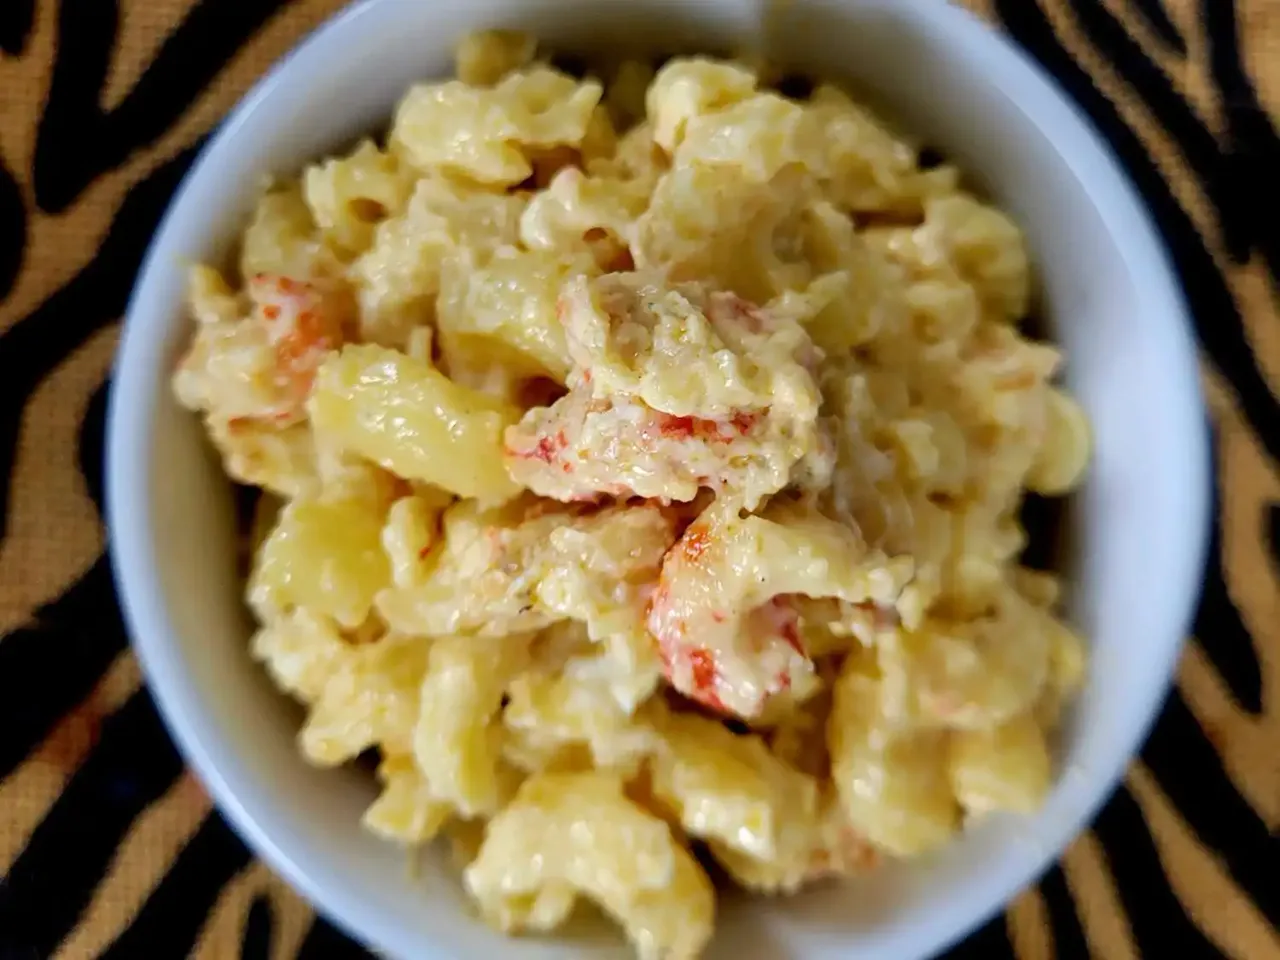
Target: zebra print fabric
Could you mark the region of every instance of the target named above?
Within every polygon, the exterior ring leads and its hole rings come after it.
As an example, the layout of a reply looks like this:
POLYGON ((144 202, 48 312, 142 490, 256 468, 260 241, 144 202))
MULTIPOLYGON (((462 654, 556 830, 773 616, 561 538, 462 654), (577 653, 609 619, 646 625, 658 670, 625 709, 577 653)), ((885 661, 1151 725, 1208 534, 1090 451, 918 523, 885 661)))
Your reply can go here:
MULTIPOLYGON (((220 818, 169 742, 129 652, 106 561, 101 517, 104 396, 121 314, 148 237, 208 131, 270 63, 343 3, 336 0, 0 0, 0 958, 239 958, 243 960, 366 957, 253 859, 220 818)), ((969 0, 1057 77, 1113 144, 1153 212, 1184 280, 1194 312, 1215 428, 1217 520, 1203 599, 1176 689, 1124 784, 1090 828, 1034 887, 952 953, 954 958, 1280 958, 1280 457, 1280 135, 1280 0, 969 0)))

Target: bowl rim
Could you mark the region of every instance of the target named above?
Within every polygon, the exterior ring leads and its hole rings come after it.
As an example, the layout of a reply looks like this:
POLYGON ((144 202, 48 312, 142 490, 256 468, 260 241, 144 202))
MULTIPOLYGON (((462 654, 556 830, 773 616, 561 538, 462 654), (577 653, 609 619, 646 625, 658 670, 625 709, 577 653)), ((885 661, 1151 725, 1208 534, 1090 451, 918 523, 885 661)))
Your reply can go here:
MULTIPOLYGON (((169 203, 136 276, 113 369, 106 424, 106 515, 109 547, 118 599, 143 674, 169 732, 221 811, 250 848, 338 926, 365 945, 397 956, 405 944, 385 939, 373 925, 337 908, 346 895, 335 895, 300 862, 299 851, 279 842, 244 798, 253 778, 237 765, 235 753, 210 730, 209 718, 189 705, 196 686, 183 670, 177 645, 169 631, 164 590, 159 582, 147 485, 139 477, 151 460, 155 442, 149 407, 154 394, 155 323, 145 327, 137 318, 163 265, 175 221, 197 184, 216 169, 251 116, 276 94, 288 72, 316 70, 351 24, 398 0, 357 0, 304 37, 254 84, 203 147, 169 203)), ((1126 237, 1122 248, 1127 272, 1150 282, 1142 296, 1169 316, 1168 336, 1174 339, 1169 379, 1182 382, 1177 395, 1186 405, 1184 524, 1188 530, 1173 595, 1186 597, 1179 634, 1168 638, 1151 668, 1152 679, 1141 694, 1141 723, 1118 734, 1107 763, 1098 764, 1085 801, 1049 842, 1027 854, 995 884, 982 884, 983 893, 961 891, 927 938, 917 938, 917 956, 943 951, 985 923, 1050 866, 1111 796, 1148 734, 1173 683, 1177 662, 1198 601, 1210 540, 1212 447, 1197 359, 1197 345, 1183 289, 1149 213, 1109 144, 1057 82, 1015 43, 966 10, 948 3, 930 3, 927 15, 959 42, 984 51, 988 69, 1002 76, 1001 94, 1058 149, 1068 140, 1089 178, 1078 178, 1110 235, 1126 237), (1016 83, 1023 98, 1037 101, 1034 115, 1007 92, 1016 83)))

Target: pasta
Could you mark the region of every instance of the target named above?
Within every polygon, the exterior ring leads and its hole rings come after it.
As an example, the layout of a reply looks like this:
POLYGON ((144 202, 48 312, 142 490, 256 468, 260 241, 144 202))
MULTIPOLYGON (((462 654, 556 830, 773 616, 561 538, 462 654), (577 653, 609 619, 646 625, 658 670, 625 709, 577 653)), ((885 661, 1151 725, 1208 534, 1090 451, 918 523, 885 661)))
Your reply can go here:
POLYGON ((602 79, 569 77, 544 61, 530 36, 490 29, 458 43, 456 79, 412 87, 387 134, 265 186, 230 268, 192 267, 189 300, 196 331, 173 376, 177 400, 200 415, 230 477, 266 491, 254 523, 246 596, 259 624, 249 647, 277 687, 306 708, 297 744, 306 761, 329 768, 376 750, 379 793, 362 818, 367 830, 408 849, 445 841, 482 916, 503 932, 553 931, 585 898, 616 920, 641 958, 696 958, 714 932, 714 872, 752 893, 775 896, 934 850, 980 816, 1033 813, 1053 786, 1053 733, 1088 671, 1085 644, 1061 619, 1057 576, 1023 566, 1022 497, 1067 495, 1086 471, 1091 443, 1086 411, 1055 381, 1062 355, 1020 329, 1032 299, 1032 261, 1015 222, 964 188, 955 167, 922 169, 916 145, 834 86, 789 98, 744 64, 702 57, 616 64, 602 79))

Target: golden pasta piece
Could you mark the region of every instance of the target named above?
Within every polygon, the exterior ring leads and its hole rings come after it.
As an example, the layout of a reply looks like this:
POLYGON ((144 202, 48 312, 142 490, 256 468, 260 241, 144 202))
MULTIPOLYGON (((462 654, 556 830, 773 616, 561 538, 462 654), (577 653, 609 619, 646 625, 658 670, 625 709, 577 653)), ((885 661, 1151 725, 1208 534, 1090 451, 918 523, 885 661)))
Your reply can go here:
POLYGON ((1040 807, 1049 788, 1051 763, 1043 732, 1032 714, 1020 714, 997 726, 983 729, 958 731, 951 736, 949 752, 949 768, 952 787, 961 806, 972 816, 1001 811, 1030 814, 1040 807))
POLYGON ((354 652, 330 620, 306 609, 300 608, 270 622, 255 633, 250 646, 253 657, 262 662, 278 687, 305 703, 311 704, 320 698, 331 676, 343 668, 354 652))
POLYGON ((1030 708, 1044 689, 1049 677, 1051 636, 1062 628, 1041 608, 1033 606, 1007 587, 1000 587, 999 604, 992 614, 968 620, 947 620, 928 615, 919 630, 900 632, 880 645, 880 663, 888 684, 905 692, 906 700, 897 708, 907 720, 958 729, 983 729, 1004 721, 1030 708))
POLYGON ((242 238, 239 262, 240 276, 245 282, 260 274, 278 275, 304 280, 337 275, 341 265, 322 243, 318 229, 297 182, 272 187, 263 193, 242 238))
POLYGON ((458 81, 412 87, 400 104, 393 123, 390 139, 393 149, 403 155, 409 163, 424 172, 443 171, 489 185, 515 185, 532 174, 529 149, 580 145, 603 92, 598 82, 591 80, 580 82, 548 67, 536 65, 509 75, 492 88, 477 88, 458 81))
POLYGON ((420 711, 413 735, 415 761, 435 797, 450 804, 465 817, 495 814, 507 799, 511 781, 501 762, 501 726, 497 717, 506 688, 528 664, 530 636, 514 635, 496 639, 469 637, 445 637, 431 644, 427 671, 422 682, 420 711))
POLYGON ((309 713, 299 738, 302 754, 312 763, 322 766, 336 766, 353 758, 375 745, 394 755, 407 755, 412 752, 414 731, 419 716, 420 688, 426 671, 429 642, 421 638, 388 634, 374 642, 357 645, 329 677, 309 713))
POLYGON ((436 312, 446 361, 451 361, 457 351, 482 358, 500 349, 508 365, 531 376, 542 374, 564 383, 572 366, 557 305, 561 289, 569 278, 595 271, 590 257, 574 258, 555 253, 509 250, 500 252, 482 266, 461 260, 444 273, 444 283, 436 312))
POLYGON ((1027 476, 1028 488, 1045 495, 1061 495, 1068 492, 1079 483, 1091 456, 1092 438, 1088 421, 1078 402, 1060 390, 1050 389, 1045 396, 1047 417, 1044 441, 1027 476))
POLYGON ((624 265, 631 255, 625 242, 630 236, 633 224, 648 206, 651 185, 642 180, 588 175, 572 165, 558 171, 547 187, 532 196, 521 218, 520 231, 521 242, 531 250, 556 251, 563 260, 567 252, 593 252, 593 242, 601 242, 607 238, 613 241, 613 263, 602 263, 602 268, 624 265))
POLYGON ((364 140, 346 157, 330 159, 310 167, 303 174, 302 191, 313 220, 323 236, 341 254, 348 257, 362 253, 371 245, 377 224, 404 209, 413 188, 414 176, 402 167, 394 156, 382 152, 370 140, 364 140))
POLYGON ((483 263, 495 250, 518 242, 520 217, 526 201, 522 195, 489 192, 442 177, 427 177, 417 183, 404 211, 383 221, 376 230, 372 246, 350 267, 360 307, 359 323, 362 339, 393 347, 404 347, 411 335, 434 319, 443 269, 452 258, 464 254, 471 264, 483 263))
POLYGON ((768 182, 786 167, 804 163, 814 151, 813 139, 816 132, 803 107, 795 102, 771 93, 758 93, 716 111, 692 117, 686 123, 681 141, 673 156, 675 165, 703 164, 734 169, 755 181, 768 182))
POLYGON ((665 714, 654 723, 662 741, 651 762, 652 793, 678 813, 681 825, 689 835, 709 840, 764 863, 787 865, 801 872, 814 846, 818 827, 818 780, 788 766, 776 757, 758 735, 736 735, 717 721, 691 714, 665 714))
POLYGON ((916 150, 840 90, 822 84, 814 91, 807 108, 813 127, 813 142, 821 146, 809 165, 820 178, 824 195, 840 209, 860 213, 920 213, 923 197, 936 189, 937 171, 922 175, 916 168, 916 150))
POLYGON ((557 673, 527 673, 516 680, 509 689, 510 700, 503 712, 503 723, 518 744, 522 756, 534 771, 564 767, 585 746, 590 764, 597 768, 634 772, 639 762, 653 750, 656 740, 653 731, 633 718, 626 703, 620 703, 612 688, 616 675, 616 661, 606 652, 572 657, 557 673))
POLYGON ((341 448, 372 460, 401 477, 431 483, 451 493, 491 503, 501 502, 519 493, 502 466, 502 431, 518 419, 519 410, 482 393, 459 386, 425 363, 389 349, 368 345, 349 347, 320 367, 308 408, 315 431, 341 448))
POLYGON ((381 536, 382 544, 391 566, 392 580, 397 587, 410 587, 422 583, 430 573, 433 549, 441 539, 440 522, 442 514, 453 498, 438 489, 428 487, 425 491, 400 498, 391 505, 381 536))
POLYGON ((711 937, 715 898, 710 882, 690 853, 679 844, 667 824, 625 798, 620 778, 604 773, 542 774, 525 781, 511 804, 490 821, 480 853, 464 873, 465 883, 488 920, 506 931, 523 929, 530 911, 557 923, 567 915, 566 891, 589 897, 621 924, 641 960, 693 960, 711 937), (541 897, 550 897, 556 909, 529 910, 541 897))
POLYGON ((426 843, 437 835, 453 812, 451 806, 433 796, 425 779, 410 756, 387 756, 378 766, 378 777, 382 784, 382 790, 378 798, 363 814, 362 823, 367 829, 381 837, 401 844, 415 846, 426 843))
POLYGON ((817 196, 813 179, 807 171, 790 166, 765 182, 732 165, 694 163, 677 166, 662 174, 653 190, 648 209, 637 220, 632 231, 631 251, 638 268, 660 268, 670 281, 692 281, 727 290, 760 304, 811 279, 812 267, 792 255, 797 246, 798 210, 817 196))
POLYGON ((880 685, 857 656, 850 656, 835 687, 833 710, 828 723, 833 778, 843 810, 850 825, 880 849, 897 856, 919 855, 948 841, 959 827, 959 812, 948 775, 948 742, 946 732, 925 730, 897 730, 886 726, 879 715, 880 685))
POLYGON ((474 86, 492 86, 512 72, 528 65, 533 59, 537 45, 535 37, 522 31, 503 29, 489 29, 464 35, 455 47, 455 72, 462 83, 474 86))
POLYGON ((375 594, 390 584, 390 567, 381 546, 381 535, 387 504, 372 497, 321 495, 315 498, 299 498, 284 506, 275 528, 259 552, 249 586, 249 600, 260 616, 268 617, 278 612, 300 607, 328 616, 347 628, 359 627, 369 615, 375 594))
POLYGON ((970 283, 995 319, 1021 320, 1027 310, 1030 292, 1030 272, 1027 252, 1021 231, 1004 213, 963 193, 930 199, 926 202, 924 224, 916 230, 917 242, 927 256, 937 257, 953 265, 961 277, 970 283))
POLYGON ((645 95, 647 115, 653 127, 653 141, 669 153, 673 153, 684 137, 689 122, 695 118, 730 106, 753 95, 757 81, 754 74, 738 65, 701 58, 679 58, 669 62, 657 73, 645 95))

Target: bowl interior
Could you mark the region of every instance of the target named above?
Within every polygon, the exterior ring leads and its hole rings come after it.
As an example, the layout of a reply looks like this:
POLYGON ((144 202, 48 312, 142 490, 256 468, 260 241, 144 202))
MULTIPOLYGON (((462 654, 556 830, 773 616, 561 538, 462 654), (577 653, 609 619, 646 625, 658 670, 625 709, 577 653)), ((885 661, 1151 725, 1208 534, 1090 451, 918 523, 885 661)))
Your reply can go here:
POLYGON ((109 445, 110 512, 122 596, 149 679, 180 742, 225 811, 253 844, 315 903, 358 936, 392 955, 561 957, 619 942, 588 923, 577 940, 505 942, 473 919, 445 857, 426 856, 412 875, 401 853, 360 832, 359 816, 375 789, 363 771, 313 771, 296 754, 297 713, 251 661, 235 566, 229 488, 194 419, 171 400, 167 376, 190 331, 182 309, 185 262, 220 257, 247 212, 261 174, 289 171, 385 124, 396 100, 412 82, 449 73, 451 41, 468 30, 489 26, 526 26, 552 45, 568 49, 731 49, 749 43, 785 64, 854 84, 895 120, 953 158, 1024 226, 1037 265, 1044 318, 1069 355, 1065 378, 1096 425, 1096 460, 1070 514, 1069 615, 1092 644, 1089 682, 1060 739, 1060 782, 1037 817, 993 819, 927 861, 891 867, 864 881, 808 892, 790 901, 727 900, 712 957, 907 957, 933 952, 982 919, 1045 867, 1109 791, 1165 691, 1197 588, 1204 528, 1207 453, 1193 355, 1182 305, 1155 238, 1114 165, 1078 116, 1021 57, 965 14, 939 3, 904 0, 820 0, 777 7, 761 33, 758 3, 741 0, 676 4, 647 0, 476 0, 462 4, 370 0, 329 26, 277 68, 222 130, 185 185, 160 232, 133 300, 116 380, 109 445))

